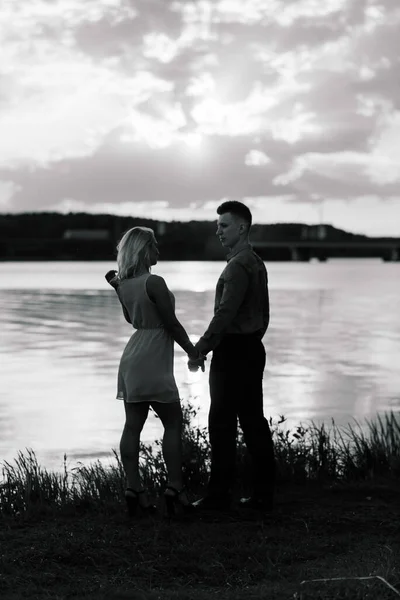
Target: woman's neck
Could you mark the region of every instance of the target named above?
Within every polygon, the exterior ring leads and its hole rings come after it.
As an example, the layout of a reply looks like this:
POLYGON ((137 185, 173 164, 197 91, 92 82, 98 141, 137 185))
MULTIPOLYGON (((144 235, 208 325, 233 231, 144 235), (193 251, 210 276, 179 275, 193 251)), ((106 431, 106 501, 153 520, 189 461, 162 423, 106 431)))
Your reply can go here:
POLYGON ((150 272, 149 269, 143 268, 134 273, 133 272, 131 269, 128 270, 127 275, 128 278, 137 277, 141 276, 150 272))

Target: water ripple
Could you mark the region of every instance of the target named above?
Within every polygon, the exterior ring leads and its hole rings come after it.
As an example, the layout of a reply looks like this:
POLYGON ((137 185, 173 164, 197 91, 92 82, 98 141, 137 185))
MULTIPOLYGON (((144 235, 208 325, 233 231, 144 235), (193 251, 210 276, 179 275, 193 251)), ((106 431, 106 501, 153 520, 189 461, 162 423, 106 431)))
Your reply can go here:
MULTIPOLYGON (((0 289, 1 314, 0 459, 13 459, 20 448, 33 447, 47 464, 58 465, 65 451, 70 457, 87 459, 109 455, 111 447, 118 447, 124 416, 123 404, 115 399, 117 370, 123 349, 133 331, 123 318, 118 300, 112 290, 105 288, 104 273, 114 266, 106 263, 66 264, 56 265, 16 266, 13 289, 0 289), (27 289, 22 286, 24 272, 29 268, 37 275, 36 284, 27 289), (49 284, 40 288, 39 283, 45 281, 49 284)), ((352 417, 373 417, 377 411, 400 410, 400 371, 398 367, 400 352, 400 320, 398 316, 398 299, 400 295, 400 277, 396 277, 392 264, 349 262, 340 264, 277 264, 269 266, 271 309, 271 324, 264 341, 267 353, 267 364, 264 379, 264 397, 267 416, 285 414, 293 424, 305 419, 329 421, 333 416, 338 423, 346 423, 352 417)), ((217 263, 163 264, 165 278, 175 294, 178 316, 194 342, 205 331, 213 312, 215 282, 223 265, 217 263)), ((175 345, 175 375, 182 398, 197 397, 200 408, 199 423, 205 427, 209 406, 208 377, 209 359, 204 374, 189 374, 183 351, 175 345)), ((143 441, 149 441, 162 434, 159 421, 150 415, 143 432, 143 441)))

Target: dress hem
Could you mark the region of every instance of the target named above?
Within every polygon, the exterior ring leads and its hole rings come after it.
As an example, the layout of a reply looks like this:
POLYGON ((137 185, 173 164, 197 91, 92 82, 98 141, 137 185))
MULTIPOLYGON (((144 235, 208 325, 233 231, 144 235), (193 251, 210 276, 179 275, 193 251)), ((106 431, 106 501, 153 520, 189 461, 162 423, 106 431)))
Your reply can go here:
POLYGON ((118 400, 125 401, 128 403, 153 402, 167 403, 171 403, 180 402, 180 399, 178 395, 173 395, 169 394, 151 394, 139 396, 134 396, 133 398, 127 399, 122 395, 117 394, 116 399, 118 400))

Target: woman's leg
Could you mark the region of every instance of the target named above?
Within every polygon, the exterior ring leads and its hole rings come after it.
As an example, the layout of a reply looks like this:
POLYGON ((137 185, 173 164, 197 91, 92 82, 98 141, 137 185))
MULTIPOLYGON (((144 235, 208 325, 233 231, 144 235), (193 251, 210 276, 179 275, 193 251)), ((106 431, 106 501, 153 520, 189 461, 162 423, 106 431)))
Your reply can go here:
POLYGON ((139 456, 140 434, 147 418, 149 407, 149 403, 145 402, 135 403, 128 403, 124 401, 126 419, 120 443, 120 451, 121 459, 127 479, 127 487, 137 490, 141 490, 141 484, 139 472, 139 456))
POLYGON ((179 490, 183 487, 182 473, 182 424, 183 420, 180 402, 170 403, 166 404, 158 402, 152 402, 151 406, 159 417, 164 427, 164 432, 162 448, 164 458, 166 465, 169 480, 168 484, 179 490))

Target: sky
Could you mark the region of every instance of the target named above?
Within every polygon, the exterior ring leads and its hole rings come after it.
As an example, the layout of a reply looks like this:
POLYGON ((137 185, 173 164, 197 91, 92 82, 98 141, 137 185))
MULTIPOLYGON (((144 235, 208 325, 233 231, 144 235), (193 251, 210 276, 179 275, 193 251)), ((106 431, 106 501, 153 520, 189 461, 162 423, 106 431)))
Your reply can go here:
POLYGON ((40 211, 108 213, 165 220, 216 220, 216 207, 225 200, 242 200, 252 210, 254 223, 294 222, 328 223, 346 230, 369 235, 400 236, 400 118, 399 51, 400 1, 394 0, 0 0, 0 213, 14 213, 40 211))

